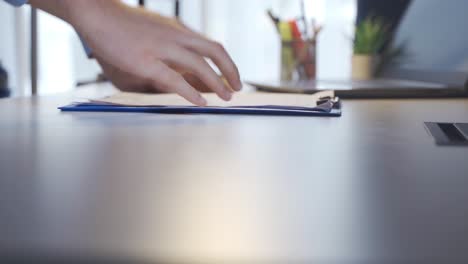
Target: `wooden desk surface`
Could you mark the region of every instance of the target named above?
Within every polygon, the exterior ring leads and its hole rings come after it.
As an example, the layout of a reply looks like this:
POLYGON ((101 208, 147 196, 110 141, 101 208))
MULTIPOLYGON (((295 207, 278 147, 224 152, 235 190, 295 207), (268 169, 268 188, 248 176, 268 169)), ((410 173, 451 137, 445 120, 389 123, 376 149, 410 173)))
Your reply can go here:
POLYGON ((343 118, 177 115, 98 113, 61 113, 55 107, 71 102, 66 96, 49 98, 0 100, 0 259, 17 254, 35 261, 44 255, 106 257, 134 262, 157 263, 168 261, 232 263, 241 262, 289 263, 300 261, 312 263, 468 263, 468 147, 437 147, 423 126, 424 121, 447 121, 468 122, 468 100, 357 100, 344 102, 343 118))

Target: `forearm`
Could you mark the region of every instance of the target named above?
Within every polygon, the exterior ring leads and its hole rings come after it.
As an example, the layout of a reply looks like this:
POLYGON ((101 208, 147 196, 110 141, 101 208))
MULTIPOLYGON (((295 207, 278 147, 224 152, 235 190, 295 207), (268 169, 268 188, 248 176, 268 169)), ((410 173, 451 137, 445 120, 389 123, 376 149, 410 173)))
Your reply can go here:
POLYGON ((112 6, 119 5, 121 1, 115 0, 29 0, 30 5, 62 19, 78 29, 88 23, 97 20, 98 17, 112 6))
MULTIPOLYGON (((190 74, 198 80, 210 91, 217 93, 219 97, 228 101, 232 96, 233 91, 239 91, 242 85, 237 67, 222 45, 211 40, 191 30, 172 19, 142 9, 130 7, 124 4, 119 0, 30 0, 31 5, 63 19, 72 25, 80 34, 83 39, 103 65, 108 65, 116 69, 120 78, 111 78, 117 85, 121 79, 127 80, 129 75, 138 82, 131 82, 143 84, 145 90, 159 91, 177 93, 192 103, 198 105, 206 105, 206 101, 190 81, 185 79, 185 74, 190 74), (213 68, 208 64, 205 58, 210 59, 227 79, 228 84, 224 83, 213 68)), ((142 91, 136 89, 132 91, 142 91)))

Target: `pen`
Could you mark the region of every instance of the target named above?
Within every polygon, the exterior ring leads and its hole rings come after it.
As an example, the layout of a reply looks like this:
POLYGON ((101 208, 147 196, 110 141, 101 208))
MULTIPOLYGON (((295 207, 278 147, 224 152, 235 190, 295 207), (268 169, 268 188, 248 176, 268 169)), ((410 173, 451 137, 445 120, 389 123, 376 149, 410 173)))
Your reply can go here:
POLYGON ((305 8, 305 1, 303 0, 301 0, 301 17, 302 15, 301 19, 304 25, 304 36, 309 36, 309 32, 307 20, 305 8))
POLYGON ((269 9, 268 11, 267 9, 267 14, 273 23, 278 33, 280 33, 279 25, 280 21, 280 20, 277 16, 276 17, 273 13, 271 9, 269 9))
POLYGON ((292 29, 289 22, 281 21, 278 25, 282 43, 281 54, 282 76, 281 80, 290 80, 293 78, 293 74, 295 67, 295 51, 293 43, 293 34, 292 29))
POLYGON ((306 74, 303 62, 305 61, 305 57, 307 57, 307 48, 304 41, 298 25, 296 20, 291 20, 289 23, 291 30, 293 39, 292 41, 292 45, 294 49, 294 53, 296 58, 296 67, 301 78, 303 80, 305 76, 306 78, 306 74))
POLYGON ((319 35, 323 29, 323 26, 322 25, 318 25, 315 19, 313 19, 312 22, 312 28, 313 32, 312 39, 316 41, 319 35))

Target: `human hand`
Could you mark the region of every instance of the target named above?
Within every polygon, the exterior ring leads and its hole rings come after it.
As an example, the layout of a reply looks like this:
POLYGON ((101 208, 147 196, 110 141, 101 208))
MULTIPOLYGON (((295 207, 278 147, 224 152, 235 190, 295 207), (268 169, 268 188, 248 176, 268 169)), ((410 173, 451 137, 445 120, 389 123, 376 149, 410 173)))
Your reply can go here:
MULTIPOLYGON (((151 80, 147 80, 135 75, 128 73, 124 72, 118 68, 111 65, 107 63, 99 57, 95 57, 102 69, 106 78, 116 87, 120 90, 126 92, 149 93, 153 93, 158 92, 158 87, 154 87, 151 80)), ((187 82, 198 91, 202 93, 208 93, 212 91, 196 76, 190 73, 185 73, 181 72, 182 75, 187 82)), ((223 79, 226 85, 229 85, 225 79, 223 79)))
MULTIPOLYGON (((219 44, 210 40, 205 37, 190 30, 175 20, 138 8, 132 8, 116 0, 79 1, 73 0, 30 0, 30 3, 64 19, 75 27, 102 63, 118 70, 117 72, 124 73, 145 84, 148 89, 161 92, 172 92, 180 95, 196 105, 206 105, 206 101, 197 90, 183 76, 196 76, 209 90, 218 94, 222 99, 229 100, 233 92, 241 90, 241 83, 238 69, 224 48, 219 44), (229 85, 225 84, 207 62, 205 58, 209 59, 217 66, 229 85)), ((125 76, 119 74, 119 79, 125 76)), ((114 83, 122 81, 115 79, 114 83)))

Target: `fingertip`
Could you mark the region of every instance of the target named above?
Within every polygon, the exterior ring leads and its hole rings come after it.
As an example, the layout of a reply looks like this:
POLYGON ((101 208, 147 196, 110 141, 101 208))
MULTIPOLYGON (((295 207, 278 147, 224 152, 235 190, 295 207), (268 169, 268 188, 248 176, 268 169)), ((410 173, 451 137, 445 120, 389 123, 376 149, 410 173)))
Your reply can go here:
POLYGON ((237 85, 236 85, 234 89, 237 91, 241 91, 243 87, 242 82, 239 81, 237 85))
POLYGON ((221 99, 224 99, 226 101, 230 101, 232 98, 232 93, 230 92, 225 92, 223 98, 221 99))
POLYGON ((234 92, 241 91, 242 89, 242 84, 240 80, 236 79, 228 79, 224 77, 222 79, 224 83, 228 88, 231 91, 236 91, 234 92))
POLYGON ((198 106, 203 107, 208 105, 208 103, 206 99, 200 94, 193 94, 189 96, 185 96, 181 95, 183 97, 188 101, 194 105, 194 106, 198 106))
POLYGON ((243 87, 242 83, 239 78, 233 78, 229 80, 230 84, 229 86, 235 91, 241 91, 242 89, 242 85, 243 87))
POLYGON ((202 96, 200 95, 197 99, 196 105, 197 104, 199 106, 203 107, 208 105, 208 103, 206 99, 202 96))

